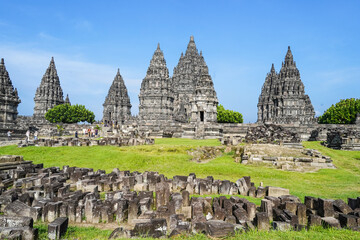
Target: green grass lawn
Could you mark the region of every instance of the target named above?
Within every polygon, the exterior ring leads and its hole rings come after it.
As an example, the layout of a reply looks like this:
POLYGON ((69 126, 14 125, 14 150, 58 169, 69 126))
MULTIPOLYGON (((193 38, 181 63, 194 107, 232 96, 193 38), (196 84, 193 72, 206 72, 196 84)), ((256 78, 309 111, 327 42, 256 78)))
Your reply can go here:
MULTIPOLYGON (((291 194, 298 196, 303 201, 305 195, 336 199, 340 198, 345 200, 349 197, 355 197, 360 196, 360 151, 355 152, 334 150, 321 146, 319 142, 304 142, 303 145, 307 148, 317 149, 323 154, 331 157, 337 169, 327 169, 312 173, 288 172, 265 166, 252 166, 235 163, 230 153, 205 163, 198 163, 191 161, 187 151, 202 146, 219 146, 220 142, 215 140, 165 139, 156 139, 155 145, 145 146, 120 147, 110 146, 76 147, 34 147, 18 148, 14 146, 0 147, 0 154, 6 154, 23 155, 25 160, 31 160, 35 163, 44 163, 44 167, 68 165, 72 166, 93 168, 94 170, 101 169, 111 172, 114 167, 121 170, 142 171, 157 171, 169 177, 176 175, 187 175, 194 172, 199 177, 212 176, 216 179, 224 179, 235 181, 243 176, 251 176, 252 181, 258 186, 261 181, 265 185, 289 188, 291 194)), ((237 234, 235 239, 360 239, 360 234, 347 230, 336 230, 319 228, 306 232, 259 232, 255 231, 243 234, 237 234)), ((93 228, 71 227, 67 236, 68 239, 107 239, 111 231, 93 228)), ((41 236, 46 236, 46 227, 40 224, 41 236)), ((190 237, 197 239, 206 239, 202 234, 190 237)), ((248 198, 259 205, 260 199, 248 198)))

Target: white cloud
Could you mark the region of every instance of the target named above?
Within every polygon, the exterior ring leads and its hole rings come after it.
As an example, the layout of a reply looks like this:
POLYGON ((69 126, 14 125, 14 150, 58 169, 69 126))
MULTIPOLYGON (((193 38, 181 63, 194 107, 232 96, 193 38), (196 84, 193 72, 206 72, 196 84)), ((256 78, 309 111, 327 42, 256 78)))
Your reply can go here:
MULTIPOLYGON (((18 110, 20 115, 32 115, 34 103, 33 99, 36 89, 39 85, 42 77, 48 67, 51 57, 54 56, 56 67, 64 94, 64 98, 68 93, 72 103, 82 104, 94 111, 97 120, 102 118, 102 106, 110 86, 116 74, 117 68, 113 66, 84 61, 73 56, 68 56, 52 52, 47 52, 35 50, 27 51, 20 50, 13 47, 5 46, 0 46, 1 57, 5 58, 5 63, 11 79, 14 85, 18 90, 22 102, 19 106, 18 110)), ((124 68, 120 74, 130 76, 129 79, 124 79, 131 98, 136 98, 140 88, 141 80, 136 78, 137 73, 130 72, 124 68)), ((130 99, 133 105, 132 109, 137 113, 137 99, 130 99)))

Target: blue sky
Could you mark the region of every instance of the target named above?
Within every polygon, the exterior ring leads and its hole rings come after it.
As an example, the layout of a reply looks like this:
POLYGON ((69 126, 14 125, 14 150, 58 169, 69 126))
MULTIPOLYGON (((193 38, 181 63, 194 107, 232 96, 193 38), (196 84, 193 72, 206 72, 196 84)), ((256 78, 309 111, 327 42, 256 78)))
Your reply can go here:
POLYGON ((72 103, 82 104, 94 111, 97 120, 102 118, 102 106, 110 86, 119 68, 127 86, 131 100, 133 115, 138 113, 138 95, 141 83, 158 42, 162 48, 171 76, 181 54, 186 50, 190 35, 194 35, 198 49, 202 50, 217 92, 219 102, 227 108, 241 112, 244 116, 244 122, 255 122, 257 117, 257 101, 267 73, 273 62, 278 72, 289 45, 290 45, 306 91, 310 98, 318 115, 323 113, 328 107, 344 98, 360 97, 360 1, 179 1, 27 1, 8 1, 0 0, 0 57, 5 58, 6 67, 22 101, 18 109, 20 115, 32 115, 34 104, 33 100, 35 92, 48 65, 52 56, 54 56, 63 91, 69 94, 72 103))

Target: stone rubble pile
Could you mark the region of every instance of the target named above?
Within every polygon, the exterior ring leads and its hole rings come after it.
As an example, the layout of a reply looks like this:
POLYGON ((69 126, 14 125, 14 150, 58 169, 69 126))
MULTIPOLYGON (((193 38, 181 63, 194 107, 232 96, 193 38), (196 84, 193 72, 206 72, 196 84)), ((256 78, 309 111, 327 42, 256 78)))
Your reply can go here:
POLYGON ((292 132, 279 125, 269 124, 264 124, 258 126, 249 128, 245 137, 245 141, 247 142, 254 143, 300 143, 301 140, 298 134, 294 132, 292 132))
POLYGON ((254 154, 248 151, 245 146, 244 152, 241 157, 241 164, 247 164, 262 163, 272 165, 282 170, 307 172, 312 171, 316 171, 320 169, 335 169, 335 168, 330 157, 322 155, 319 151, 312 149, 305 149, 301 152, 306 156, 302 157, 295 157, 273 156, 254 154))
POLYGON ((327 139, 325 143, 327 147, 339 150, 347 150, 360 151, 360 131, 355 129, 343 128, 339 127, 334 129, 328 130, 327 135, 327 139))
MULTIPOLYGON (((0 211, 4 213, 4 221, 10 221, 14 216, 37 221, 49 222, 49 236, 53 239, 64 233, 67 223, 88 223, 93 224, 117 222, 120 226, 112 233, 112 237, 133 237, 144 236, 153 237, 172 236, 180 234, 204 233, 214 237, 223 237, 240 230, 252 229, 256 227, 260 230, 266 230, 272 228, 281 230, 288 229, 301 229, 311 225, 320 225, 358 229, 360 213, 360 198, 355 199, 349 198, 348 205, 341 200, 336 201, 309 197, 305 197, 305 205, 296 197, 289 194, 289 189, 267 186, 260 186, 256 188, 249 177, 243 177, 234 182, 226 180, 215 180, 210 175, 206 178, 198 178, 193 173, 188 176, 174 176, 171 180, 156 172, 139 172, 121 171, 117 168, 107 174, 102 170, 95 171, 89 168, 81 168, 65 166, 61 169, 59 167, 43 168, 41 164, 37 165, 31 164, 26 166, 20 165, 15 169, 0 170, 1 187, 0 204, 0 211), (229 199, 224 196, 216 197, 189 197, 193 194, 202 195, 216 194, 225 195, 239 195, 263 198, 260 207, 244 198, 233 196, 229 199), (4 181, 11 182, 5 186, 4 181)), ((1 227, 12 228, 2 232, 7 238, 16 232, 17 226, 2 224, 0 220, 1 227)), ((24 239, 36 239, 36 230, 29 224, 26 229, 33 232, 33 238, 24 239)))
POLYGON ((155 140, 151 138, 139 138, 141 137, 132 138, 108 137, 105 137, 100 139, 82 138, 58 138, 54 139, 48 138, 42 138, 37 140, 31 141, 27 141, 29 142, 23 141, 19 142, 18 147, 37 146, 46 146, 50 147, 67 146, 95 146, 99 145, 104 146, 104 145, 123 146, 149 145, 154 144, 155 140))

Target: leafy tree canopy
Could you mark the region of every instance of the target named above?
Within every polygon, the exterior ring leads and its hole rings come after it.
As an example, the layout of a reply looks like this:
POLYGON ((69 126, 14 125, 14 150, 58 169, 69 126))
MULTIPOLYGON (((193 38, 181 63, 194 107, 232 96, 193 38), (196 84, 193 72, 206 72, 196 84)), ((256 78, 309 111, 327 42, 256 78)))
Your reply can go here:
POLYGON ((241 113, 234 111, 230 110, 226 110, 221 104, 217 106, 217 121, 220 123, 243 123, 243 117, 241 113))
POLYGON ((322 124, 354 124, 356 120, 356 115, 360 113, 360 99, 350 98, 352 99, 339 100, 341 101, 337 103, 326 110, 323 115, 319 117, 318 122, 322 124))
POLYGON ((84 122, 93 123, 95 120, 95 116, 93 112, 87 109, 86 109, 84 105, 78 105, 60 104, 62 105, 58 105, 51 109, 46 112, 45 117, 47 121, 54 123, 73 123, 84 122))

